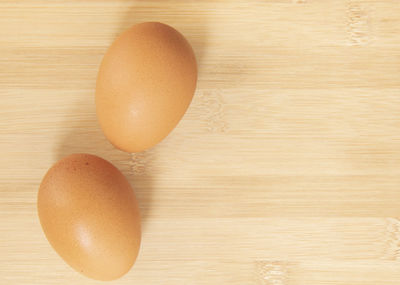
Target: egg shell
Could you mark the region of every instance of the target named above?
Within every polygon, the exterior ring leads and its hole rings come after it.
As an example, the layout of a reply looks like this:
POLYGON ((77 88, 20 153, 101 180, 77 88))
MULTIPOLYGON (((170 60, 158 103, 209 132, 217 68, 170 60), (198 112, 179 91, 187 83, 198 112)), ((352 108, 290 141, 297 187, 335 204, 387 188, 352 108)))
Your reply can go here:
POLYGON ((194 53, 190 45, 183 35, 173 28, 165 24, 154 22, 148 22, 135 25, 120 35, 106 52, 99 69, 96 87, 96 111, 98 120, 105 135, 112 144, 122 150, 129 152, 138 152, 150 148, 162 140, 173 130, 185 113, 195 92, 197 79, 197 66, 194 53))
POLYGON ((51 167, 43 179, 39 189, 37 205, 40 222, 48 240, 57 253, 72 267, 77 271, 89 277, 99 280, 113 280, 127 273, 134 263, 139 252, 141 236, 139 208, 133 191, 129 183, 123 174, 109 162, 97 156, 86 154, 73 154, 61 160, 51 167))

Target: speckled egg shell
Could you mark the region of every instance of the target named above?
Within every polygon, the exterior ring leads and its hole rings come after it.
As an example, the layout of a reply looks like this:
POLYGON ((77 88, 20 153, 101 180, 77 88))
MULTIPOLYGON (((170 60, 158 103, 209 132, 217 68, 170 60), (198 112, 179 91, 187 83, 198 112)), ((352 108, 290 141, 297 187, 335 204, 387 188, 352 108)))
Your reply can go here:
POLYGON ((141 237, 139 208, 134 193, 129 183, 123 174, 109 162, 96 156, 87 154, 73 154, 61 160, 51 167, 43 179, 39 189, 37 205, 41 225, 48 240, 57 253, 72 267, 77 271, 89 277, 100 280, 110 280, 118 278, 128 272, 134 263, 138 254, 141 237))

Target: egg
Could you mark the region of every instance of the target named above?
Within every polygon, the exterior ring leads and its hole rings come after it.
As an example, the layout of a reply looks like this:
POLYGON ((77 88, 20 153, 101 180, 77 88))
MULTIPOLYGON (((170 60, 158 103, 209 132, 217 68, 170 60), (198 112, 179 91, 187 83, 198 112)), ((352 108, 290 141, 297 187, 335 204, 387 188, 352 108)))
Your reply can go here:
POLYGON ((115 147, 128 152, 137 152, 145 150, 157 144, 171 132, 182 118, 190 104, 196 88, 197 76, 197 67, 194 53, 190 45, 183 35, 173 28, 165 24, 154 22, 148 22, 135 25, 120 35, 109 48, 104 57, 100 66, 97 79, 95 100, 97 117, 104 134, 115 147))
POLYGON ((121 172, 109 162, 99 157, 88 154, 74 154, 60 160, 48 170, 40 185, 37 203, 39 219, 44 232, 48 240, 57 253, 75 270, 91 278, 99 280, 112 280, 120 277, 130 270, 136 259, 139 251, 141 238, 140 217, 137 201, 129 182, 121 172))

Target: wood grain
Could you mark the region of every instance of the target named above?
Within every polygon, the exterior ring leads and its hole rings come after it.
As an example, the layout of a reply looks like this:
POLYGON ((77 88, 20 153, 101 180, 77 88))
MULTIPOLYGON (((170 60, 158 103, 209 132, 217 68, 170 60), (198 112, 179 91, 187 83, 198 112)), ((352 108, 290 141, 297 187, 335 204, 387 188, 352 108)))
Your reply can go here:
POLYGON ((400 284, 400 60, 400 2, 395 0, 367 0, 171 1, 89 1, 43 0, 15 1, 1 0, 0 9, 0 284, 99 284, 71 270, 52 249, 42 233, 36 213, 36 198, 38 186, 46 170, 57 160, 70 153, 85 152, 99 155, 113 162, 129 178, 139 198, 144 226, 142 251, 135 267, 115 284, 249 284, 259 285, 400 284), (123 153, 113 148, 102 135, 95 117, 94 90, 98 66, 105 51, 118 34, 133 24, 145 21, 161 21, 174 26, 186 36, 192 44, 199 62, 199 83, 192 105, 179 125, 161 144, 146 152, 135 154, 123 153))

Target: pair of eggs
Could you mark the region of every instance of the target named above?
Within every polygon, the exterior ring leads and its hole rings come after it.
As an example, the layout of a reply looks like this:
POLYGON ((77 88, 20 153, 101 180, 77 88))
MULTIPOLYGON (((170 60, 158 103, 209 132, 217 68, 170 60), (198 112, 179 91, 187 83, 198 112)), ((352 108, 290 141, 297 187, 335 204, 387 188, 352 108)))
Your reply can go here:
MULTIPOLYGON (((192 99, 196 87, 197 75, 197 67, 193 50, 185 38, 177 31, 171 27, 160 23, 143 23, 134 26, 118 37, 104 56, 98 74, 96 89, 96 111, 99 123, 106 137, 115 147, 128 152, 138 152, 152 147, 168 135, 178 123, 186 111, 192 99)), ((47 238, 54 249, 72 268, 89 277, 100 280, 112 280, 120 277, 130 270, 136 259, 139 251, 141 236, 139 208, 133 191, 128 181, 120 171, 105 159, 89 154, 73 154, 59 161, 49 169, 40 186, 38 196, 38 212, 41 225, 47 238)))

